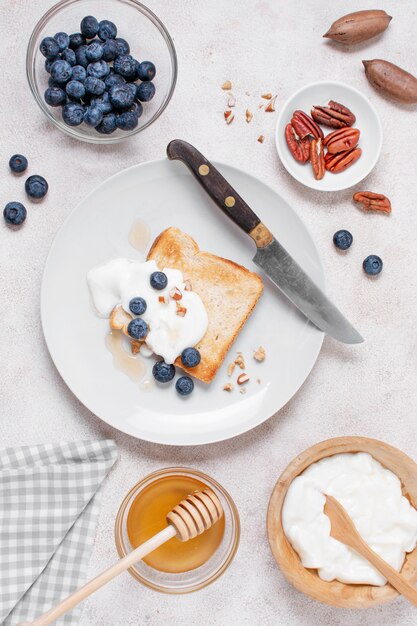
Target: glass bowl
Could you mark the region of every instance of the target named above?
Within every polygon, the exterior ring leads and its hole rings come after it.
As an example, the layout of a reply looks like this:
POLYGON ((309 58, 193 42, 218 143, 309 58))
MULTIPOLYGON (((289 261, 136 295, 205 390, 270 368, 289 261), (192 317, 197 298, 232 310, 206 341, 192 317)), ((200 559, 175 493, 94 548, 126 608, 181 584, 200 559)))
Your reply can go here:
POLYGON ((156 15, 137 0, 62 0, 48 10, 35 27, 29 41, 26 60, 26 69, 29 85, 36 102, 47 117, 55 126, 70 136, 90 143, 103 144, 117 143, 138 133, 153 123, 163 112, 171 99, 177 79, 177 58, 173 42, 166 28, 156 15), (119 30, 117 36, 127 40, 130 45, 132 57, 142 60, 150 60, 156 65, 156 75, 154 81, 156 92, 154 98, 149 102, 143 103, 143 113, 136 128, 130 131, 117 130, 111 135, 101 135, 94 129, 83 123, 75 127, 68 126, 62 121, 61 107, 50 107, 44 100, 44 93, 48 86, 49 75, 44 68, 45 59, 38 48, 44 37, 51 36, 60 31, 71 33, 79 32, 81 19, 87 15, 94 15, 99 20, 108 19, 114 22, 119 30))
POLYGON ((130 543, 127 531, 127 520, 130 508, 137 495, 144 489, 161 478, 170 476, 186 476, 202 481, 214 490, 221 501, 224 510, 225 520, 225 528, 223 538, 220 545, 211 558, 202 565, 188 572, 182 573, 169 573, 157 570, 141 561, 128 570, 132 576, 142 583, 151 588, 158 591, 171 594, 182 594, 195 591, 204 587, 216 580, 228 567, 232 561, 238 548, 240 536, 240 523, 237 509, 231 497, 223 487, 213 479, 200 471, 178 467, 159 470, 149 475, 134 486, 124 498, 117 515, 115 525, 115 540, 118 554, 122 558, 134 550, 130 543))

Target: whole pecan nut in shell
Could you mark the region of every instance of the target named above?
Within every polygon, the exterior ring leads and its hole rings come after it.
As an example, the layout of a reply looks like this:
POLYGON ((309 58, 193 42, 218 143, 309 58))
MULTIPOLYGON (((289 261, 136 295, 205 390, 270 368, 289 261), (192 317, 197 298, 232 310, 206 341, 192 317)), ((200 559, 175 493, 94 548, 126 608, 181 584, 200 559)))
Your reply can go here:
POLYGON ((360 148, 357 147, 347 151, 335 154, 327 153, 325 159, 325 169, 333 173, 338 173, 345 170, 349 167, 361 157, 362 151, 360 148))
POLYGON ((315 179, 318 180, 322 179, 325 173, 325 162, 324 151, 322 142, 321 137, 317 139, 313 139, 310 144, 310 159, 315 179))
POLYGON ((300 138, 297 134, 293 126, 290 123, 285 126, 285 136, 288 147, 292 155, 298 162, 305 163, 309 160, 310 154, 310 142, 308 138, 300 138))
POLYGON ((291 123, 295 130, 298 136, 304 139, 309 136, 317 139, 325 137, 321 129, 311 117, 304 112, 300 110, 296 110, 293 114, 291 121, 291 123))
POLYGON ((314 105, 311 111, 311 115, 316 122, 330 127, 339 128, 348 126, 352 126, 356 119, 355 115, 345 106, 335 101, 332 100, 328 102, 328 106, 324 106, 314 105))
POLYGON ((324 138, 323 143, 329 153, 334 154, 352 149, 358 144, 360 135, 359 129, 347 127, 333 131, 324 138))
POLYGON ((357 202, 362 204, 362 208, 367 211, 374 211, 383 212, 388 214, 391 213, 391 203, 388 197, 382 194, 378 194, 373 192, 367 191, 363 191, 353 194, 353 200, 357 202))

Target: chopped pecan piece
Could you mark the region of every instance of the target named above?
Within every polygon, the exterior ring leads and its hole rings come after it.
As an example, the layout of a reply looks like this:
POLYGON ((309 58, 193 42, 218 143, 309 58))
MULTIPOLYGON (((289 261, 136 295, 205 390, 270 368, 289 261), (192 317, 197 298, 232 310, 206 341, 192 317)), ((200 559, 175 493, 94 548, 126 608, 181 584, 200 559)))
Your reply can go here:
POLYGON ((248 109, 247 109, 245 114, 246 122, 249 123, 250 123, 253 117, 253 116, 252 112, 248 109))
POLYGON ((177 301, 182 299, 182 294, 180 290, 176 287, 175 287, 171 289, 169 293, 170 297, 174 300, 177 301))
POLYGON ((228 383, 224 385, 223 390, 230 392, 233 390, 233 385, 230 383, 228 383))
POLYGON ((263 143, 265 138, 264 135, 260 135, 257 140, 259 143, 263 143))
POLYGON ((224 118, 226 122, 228 125, 233 121, 234 117, 234 115, 232 111, 230 110, 228 110, 224 112, 224 118))
POLYGON ((230 363, 228 367, 227 373, 229 377, 232 376, 233 372, 235 368, 235 363, 230 363))
POLYGON ((389 198, 382 194, 378 194, 373 192, 367 191, 363 191, 353 194, 353 200, 357 202, 362 204, 362 208, 367 211, 376 211, 383 212, 388 214, 391 213, 391 204, 389 198))
POLYGON ((241 373, 237 378, 237 384, 240 385, 247 383, 250 379, 248 375, 245 373, 241 373))
POLYGON ((132 354, 136 355, 137 354, 141 351, 140 350, 142 342, 133 339, 131 342, 131 350, 132 354))
POLYGON ((273 96, 273 94, 269 92, 267 93, 265 93, 261 95, 262 98, 267 100, 271 100, 273 96))
POLYGON ((275 105, 276 97, 278 96, 275 96, 271 99, 270 99, 266 107, 265 108, 265 112, 275 112, 275 105))
POLYGON ((242 353, 239 352, 237 357, 235 359, 234 363, 243 370, 245 367, 245 362, 242 353))
POLYGON ((176 314, 180 316, 180 317, 184 317, 187 311, 187 308, 183 306, 177 301, 176 304, 176 314))
POLYGON ((192 291, 192 286, 190 280, 186 279, 184 282, 184 290, 187 291, 192 291))
POLYGON ((260 347, 255 351, 254 352, 253 357, 256 361, 260 362, 264 361, 266 356, 265 350, 262 346, 258 346, 260 347))
POLYGON ((228 80, 224 82, 221 88, 222 88, 222 90, 228 91, 232 89, 232 84, 230 80, 228 80))
POLYGON ((356 120, 355 116, 348 108, 341 104, 331 100, 328 102, 328 106, 312 106, 311 115, 316 122, 334 128, 340 128, 353 125, 356 120))

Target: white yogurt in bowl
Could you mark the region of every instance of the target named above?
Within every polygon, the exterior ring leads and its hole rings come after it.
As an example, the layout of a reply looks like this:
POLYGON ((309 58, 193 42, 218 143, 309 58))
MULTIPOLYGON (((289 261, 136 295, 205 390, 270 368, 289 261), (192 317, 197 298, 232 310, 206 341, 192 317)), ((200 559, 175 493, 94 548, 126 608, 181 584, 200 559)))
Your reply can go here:
POLYGON ((387 580, 354 551, 330 536, 330 519, 324 514, 325 494, 334 496, 344 507, 367 544, 396 570, 400 571, 407 552, 411 552, 417 545, 417 512, 402 494, 400 480, 394 473, 384 467, 367 452, 337 454, 323 459, 311 465, 290 483, 282 509, 282 525, 287 538, 299 555, 304 567, 317 569, 320 578, 326 581, 338 580, 345 583, 383 586, 387 580))

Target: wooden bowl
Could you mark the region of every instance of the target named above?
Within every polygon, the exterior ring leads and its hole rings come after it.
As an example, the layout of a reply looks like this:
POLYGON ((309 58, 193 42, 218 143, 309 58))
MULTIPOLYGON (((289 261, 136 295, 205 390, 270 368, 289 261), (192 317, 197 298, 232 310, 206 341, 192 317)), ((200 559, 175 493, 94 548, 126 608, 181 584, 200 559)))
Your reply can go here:
MULTIPOLYGON (((290 483, 311 464, 325 457, 340 453, 357 452, 368 452, 384 466, 397 475, 401 481, 403 494, 417 509, 417 464, 400 450, 378 440, 362 437, 340 437, 321 442, 304 451, 290 463, 281 475, 273 490, 269 504, 267 518, 267 529, 270 546, 276 561, 287 578, 297 589, 319 601, 335 606, 346 608, 367 608, 392 601, 400 594, 388 584, 381 586, 345 584, 338 581, 327 582, 321 579, 316 570, 304 568, 298 555, 287 539, 282 526, 281 516, 283 503, 290 483)), ((417 582, 417 548, 407 555, 401 573, 412 583, 417 582)))

